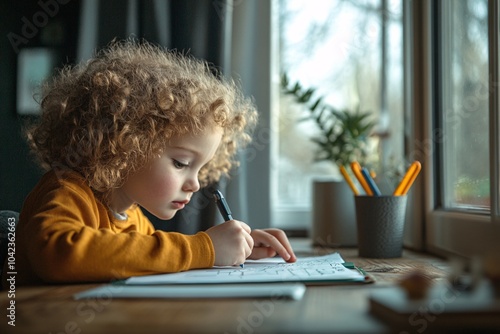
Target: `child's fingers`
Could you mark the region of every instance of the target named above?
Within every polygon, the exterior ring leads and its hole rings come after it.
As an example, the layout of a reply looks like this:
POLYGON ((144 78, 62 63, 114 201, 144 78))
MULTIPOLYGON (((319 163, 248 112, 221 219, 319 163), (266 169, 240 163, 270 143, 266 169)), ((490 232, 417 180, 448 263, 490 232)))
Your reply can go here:
POLYGON ((276 256, 277 252, 272 248, 268 247, 254 247, 251 254, 251 258, 254 259, 259 259, 272 257, 276 256))
POLYGON ((286 235, 282 230, 276 229, 267 229, 265 230, 253 230, 252 235, 254 239, 257 246, 255 247, 266 247, 271 248, 281 256, 285 261, 290 262, 294 262, 296 258, 291 246, 286 235))
POLYGON ((251 229, 249 225, 243 222, 238 221, 241 225, 244 230, 248 233, 250 234, 251 233, 251 229))
POLYGON ((246 224, 236 220, 231 220, 209 228, 206 232, 209 236, 211 238, 215 253, 214 265, 237 265, 243 263, 247 257, 251 254, 254 245, 254 241, 250 233, 251 232, 250 227, 246 224))
MULTIPOLYGON (((288 259, 284 259, 288 262, 294 262, 296 261, 296 257, 293 250, 291 245, 284 231, 283 231, 279 229, 266 229, 265 231, 269 234, 275 237, 278 241, 280 246, 283 247, 290 256, 288 259)), ((277 249, 273 247, 276 251, 277 249)), ((278 252, 280 255, 282 254, 278 252)))
POLYGON ((245 249, 245 260, 252 252, 253 247, 254 249, 254 240, 250 234, 250 232, 246 233, 245 234, 245 241, 246 239, 247 246, 245 249))
POLYGON ((251 228, 245 223, 240 221, 234 220, 234 222, 239 223, 239 224, 243 230, 243 236, 245 240, 245 245, 243 245, 244 249, 244 257, 241 263, 243 263, 246 258, 252 253, 252 250, 254 246, 254 240, 251 235, 251 228))

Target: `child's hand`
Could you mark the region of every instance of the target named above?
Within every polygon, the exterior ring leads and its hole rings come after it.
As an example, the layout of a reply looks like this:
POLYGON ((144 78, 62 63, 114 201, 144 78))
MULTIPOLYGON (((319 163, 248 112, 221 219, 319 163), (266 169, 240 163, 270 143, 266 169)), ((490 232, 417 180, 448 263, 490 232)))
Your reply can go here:
POLYGON ((249 257, 251 259, 259 259, 268 257, 272 257, 278 254, 287 262, 295 262, 296 258, 288 239, 283 230, 271 228, 269 229, 255 229, 251 231, 251 235, 254 241, 254 247, 249 257))
POLYGON ((206 232, 212 240, 215 252, 215 261, 214 265, 220 266, 237 265, 244 263, 246 258, 251 254, 254 242, 250 234, 251 230, 249 226, 241 221, 231 220, 219 225, 209 228, 206 232))

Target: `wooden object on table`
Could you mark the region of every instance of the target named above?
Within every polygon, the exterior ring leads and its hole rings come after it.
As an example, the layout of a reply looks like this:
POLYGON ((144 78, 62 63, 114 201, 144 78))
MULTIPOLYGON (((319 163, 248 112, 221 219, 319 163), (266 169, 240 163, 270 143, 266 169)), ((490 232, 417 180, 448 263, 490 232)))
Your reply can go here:
POLYGON ((370 297, 370 312, 384 320, 390 327, 400 331, 404 330, 409 332, 422 333, 464 332, 469 330, 473 332, 481 331, 498 331, 500 327, 500 300, 495 298, 489 282, 485 281, 472 291, 461 291, 454 288, 445 281, 431 288, 428 295, 424 298, 416 299, 410 299, 403 288, 397 286, 380 289, 372 293, 370 297))

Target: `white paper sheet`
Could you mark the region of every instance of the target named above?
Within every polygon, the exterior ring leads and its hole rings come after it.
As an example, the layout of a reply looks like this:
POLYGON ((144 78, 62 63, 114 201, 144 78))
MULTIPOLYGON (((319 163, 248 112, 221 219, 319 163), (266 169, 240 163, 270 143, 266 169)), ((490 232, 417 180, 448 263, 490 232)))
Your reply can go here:
POLYGON ((75 300, 94 298, 104 299, 121 298, 265 298, 284 299, 301 300, 307 288, 302 284, 298 283, 282 283, 260 284, 242 284, 178 285, 172 285, 168 286, 160 285, 125 285, 111 284, 84 291, 74 295, 75 300))
POLYGON ((254 261, 246 261, 244 267, 214 267, 209 269, 191 270, 179 273, 165 274, 132 277, 124 281, 127 284, 136 284, 140 285, 157 284, 205 284, 228 283, 251 283, 274 282, 359 282, 365 281, 365 276, 357 270, 344 267, 344 261, 339 253, 335 253, 323 256, 299 258, 295 263, 287 263, 283 260, 278 258, 265 259, 254 261))

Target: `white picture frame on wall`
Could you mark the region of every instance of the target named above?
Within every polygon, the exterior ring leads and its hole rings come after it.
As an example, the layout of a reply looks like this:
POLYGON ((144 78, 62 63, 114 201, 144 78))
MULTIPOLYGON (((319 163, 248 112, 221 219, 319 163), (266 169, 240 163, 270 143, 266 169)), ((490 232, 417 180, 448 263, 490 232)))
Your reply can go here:
POLYGON ((53 70, 56 65, 57 57, 56 53, 53 49, 39 47, 41 48, 27 48, 21 49, 18 56, 17 75, 17 113, 21 115, 39 115, 41 111, 39 103, 36 96, 38 89, 43 82, 51 75, 53 70))

